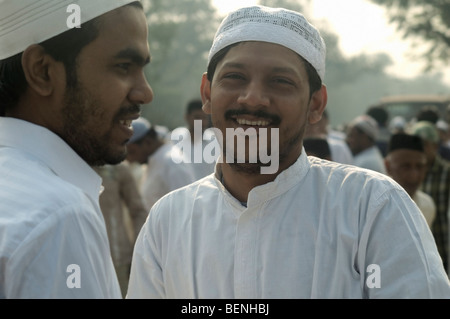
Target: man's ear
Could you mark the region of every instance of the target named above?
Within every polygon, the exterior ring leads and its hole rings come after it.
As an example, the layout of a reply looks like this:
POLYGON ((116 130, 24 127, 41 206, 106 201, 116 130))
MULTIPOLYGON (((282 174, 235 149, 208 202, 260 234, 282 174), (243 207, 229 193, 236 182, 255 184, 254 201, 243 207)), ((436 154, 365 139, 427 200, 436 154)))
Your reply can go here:
POLYGON ((61 81, 61 73, 63 70, 62 63, 59 63, 53 59, 50 55, 46 53, 43 47, 39 45, 32 45, 24 51, 22 58, 22 64, 24 73, 29 87, 39 95, 47 97, 51 95, 55 88, 55 84, 61 81))
POLYGON ((325 85, 322 85, 321 89, 313 93, 309 105, 309 113, 308 120, 310 124, 314 124, 320 121, 322 117, 322 115, 325 110, 327 103, 328 97, 327 93, 327 89, 325 85))
POLYGON ((202 106, 203 111, 207 114, 211 114, 211 83, 208 79, 207 77, 207 73, 203 73, 200 91, 203 104, 203 108, 202 106))

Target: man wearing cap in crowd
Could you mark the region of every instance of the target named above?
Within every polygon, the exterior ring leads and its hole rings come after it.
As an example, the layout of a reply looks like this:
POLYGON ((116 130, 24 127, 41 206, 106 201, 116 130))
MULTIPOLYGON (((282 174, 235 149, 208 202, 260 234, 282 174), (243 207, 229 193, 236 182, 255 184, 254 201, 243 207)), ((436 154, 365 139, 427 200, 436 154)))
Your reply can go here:
POLYGON ((427 159, 427 173, 421 186, 421 190, 430 195, 433 199, 436 206, 436 216, 431 228, 439 252, 443 260, 447 273, 450 273, 449 264, 449 246, 448 216, 449 210, 450 178, 450 164, 439 155, 439 134, 435 124, 427 121, 419 121, 408 129, 408 133, 421 137, 424 144, 424 148, 427 159))
POLYGON ((127 142, 132 136, 131 121, 139 117, 142 105, 153 100, 153 93, 145 78, 144 68, 150 60, 147 23, 141 2, 131 0, 72 0, 68 1, 2 0, 0 4, 0 250, 0 298, 122 298, 111 257, 104 220, 99 205, 102 179, 91 167, 107 164, 117 164, 125 159, 127 142), (70 15, 69 5, 79 5, 81 26, 70 29, 68 22, 70 15))
POLYGON ((261 6, 240 8, 226 16, 215 36, 209 58, 207 72, 202 78, 201 91, 205 111, 210 114, 218 139, 223 133, 222 150, 214 174, 165 196, 154 205, 135 245, 127 298, 433 298, 450 298, 450 286, 428 226, 419 209, 404 190, 385 175, 312 157, 308 158, 302 146, 303 135, 307 124, 319 121, 327 103, 327 91, 323 82, 325 74, 325 45, 318 31, 298 12, 261 6), (263 169, 272 164, 262 157, 256 161, 249 147, 244 162, 235 160, 242 146, 227 143, 247 129, 249 143, 256 135, 259 150, 266 148, 277 155, 278 169, 274 173, 263 169))
POLYGON ((430 196, 419 189, 425 177, 427 170, 427 160, 422 139, 418 136, 401 133, 391 135, 387 149, 387 154, 385 158, 385 162, 387 173, 390 176, 402 186, 416 203, 425 217, 427 224, 431 227, 436 215, 436 207, 434 201, 430 196))
POLYGON ((373 170, 385 174, 386 172, 384 161, 382 154, 376 143, 378 132, 378 124, 373 118, 367 115, 362 115, 355 118, 348 126, 346 141, 353 155, 354 160, 353 165, 363 168, 373 170))
POLYGON ((148 210, 153 206, 155 202, 168 193, 174 190, 190 184, 196 180, 193 168, 187 163, 183 162, 183 156, 181 150, 175 145, 167 141, 159 135, 155 127, 146 119, 142 117, 132 123, 134 133, 128 144, 128 151, 127 160, 131 163, 138 163, 142 165, 146 165, 144 172, 138 182, 141 194, 148 210))

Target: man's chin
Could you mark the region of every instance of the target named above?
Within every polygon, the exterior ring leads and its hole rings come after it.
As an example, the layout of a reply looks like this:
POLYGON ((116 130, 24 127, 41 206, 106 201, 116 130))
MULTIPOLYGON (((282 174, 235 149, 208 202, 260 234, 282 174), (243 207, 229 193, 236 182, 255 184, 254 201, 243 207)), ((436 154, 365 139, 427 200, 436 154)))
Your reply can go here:
POLYGON ((97 166, 112 165, 116 165, 121 163, 125 160, 127 155, 125 150, 124 152, 112 154, 108 154, 106 155, 100 156, 96 159, 90 159, 89 161, 85 161, 91 166, 97 166))
POLYGON ((229 163, 229 165, 234 171, 250 175, 257 175, 261 174, 261 167, 263 167, 263 164, 257 163, 229 163))

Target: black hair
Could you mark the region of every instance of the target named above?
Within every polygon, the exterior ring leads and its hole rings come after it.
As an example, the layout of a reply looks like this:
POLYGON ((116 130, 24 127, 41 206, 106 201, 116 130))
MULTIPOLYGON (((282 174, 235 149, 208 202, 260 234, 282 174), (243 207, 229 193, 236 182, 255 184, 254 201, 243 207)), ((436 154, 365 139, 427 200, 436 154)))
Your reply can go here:
POLYGON ((399 133, 392 135, 389 141, 388 148, 388 153, 392 152, 398 149, 406 149, 413 150, 421 152, 424 152, 424 147, 422 138, 420 136, 412 135, 404 133, 399 133))
POLYGON ((308 137, 304 139, 303 144, 305 150, 308 155, 312 155, 323 159, 327 159, 331 158, 331 150, 328 142, 326 138, 312 137, 308 137))
MULTIPOLYGON (((302 57, 298 55, 303 62, 305 67, 308 78, 310 89, 310 98, 312 97, 313 93, 321 89, 322 85, 322 81, 315 68, 307 61, 302 57)), ((207 68, 207 79, 212 82, 218 63, 224 58, 231 48, 236 46, 241 42, 237 42, 239 43, 232 44, 224 48, 219 51, 212 57, 210 62, 207 68)))
MULTIPOLYGON (((67 75, 67 82, 66 84, 68 88, 74 88, 77 83, 76 66, 78 56, 84 47, 95 40, 99 34, 99 19, 97 18, 84 23, 80 28, 74 28, 41 43, 40 44, 48 54, 58 61, 63 62, 67 75)), ((16 106, 20 98, 26 90, 28 85, 25 76, 22 65, 22 60, 23 52, 0 61, 0 117, 5 116, 7 110, 16 106)), ((138 1, 128 4, 135 7, 143 8, 142 4, 138 1)))
POLYGON ((189 101, 187 105, 186 112, 186 114, 190 114, 194 111, 198 110, 202 110, 203 104, 202 100, 200 99, 194 99, 190 101, 189 101))
POLYGON ((382 107, 378 106, 372 106, 367 110, 366 114, 370 116, 375 119, 380 126, 385 126, 389 118, 389 114, 387 110, 382 107))
POLYGON ((439 109, 434 105, 426 105, 421 108, 417 114, 416 118, 418 122, 421 121, 426 121, 435 124, 437 124, 438 121, 440 116, 439 113, 439 109))

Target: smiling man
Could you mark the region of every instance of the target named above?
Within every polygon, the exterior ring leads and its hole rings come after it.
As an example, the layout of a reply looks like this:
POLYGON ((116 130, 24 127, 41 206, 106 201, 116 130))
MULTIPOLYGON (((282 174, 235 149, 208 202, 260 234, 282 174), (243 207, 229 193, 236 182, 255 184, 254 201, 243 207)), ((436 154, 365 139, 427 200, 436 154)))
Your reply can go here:
POLYGON ((318 31, 299 13, 283 9, 255 6, 237 10, 226 17, 217 31, 210 54, 207 73, 202 77, 201 90, 204 111, 211 115, 213 126, 223 135, 222 160, 217 162, 214 174, 167 195, 154 205, 136 243, 127 298, 241 298, 450 298, 450 286, 429 228, 416 205, 402 188, 385 175, 375 172, 307 156, 302 144, 306 126, 320 120, 327 103, 327 88, 322 84, 325 74, 325 45, 318 31), (253 131, 243 143, 247 143, 256 136, 259 145, 271 151, 278 150, 278 171, 262 175, 263 161, 251 162, 252 151, 248 150, 243 162, 235 161, 240 145, 228 146, 229 133, 253 131), (279 134, 276 142, 261 143, 263 129, 279 134))
POLYGON ((65 1, 5 0, 0 3, 0 235, 0 298, 122 298, 112 261, 104 221, 98 204, 102 180, 91 167, 95 165, 116 164, 124 160, 127 152, 126 145, 132 135, 131 122, 139 117, 142 104, 152 101, 153 93, 144 76, 144 67, 150 60, 147 23, 141 2, 128 0, 65 1), (68 29, 69 6, 75 4, 81 9, 81 28, 68 29))

